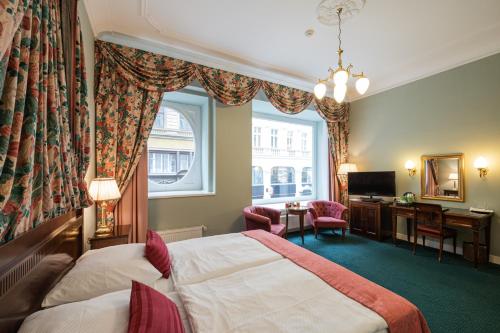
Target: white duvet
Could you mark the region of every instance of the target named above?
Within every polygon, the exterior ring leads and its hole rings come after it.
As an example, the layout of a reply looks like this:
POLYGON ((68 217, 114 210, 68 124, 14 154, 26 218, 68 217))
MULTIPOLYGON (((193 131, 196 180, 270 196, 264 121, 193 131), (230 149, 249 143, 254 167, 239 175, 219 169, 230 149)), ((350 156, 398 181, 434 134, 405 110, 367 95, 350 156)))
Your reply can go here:
POLYGON ((282 259, 281 255, 271 250, 256 240, 237 233, 187 240, 168 244, 168 248, 172 263, 172 277, 176 286, 201 282, 210 279, 230 274, 243 269, 260 265, 282 259))
POLYGON ((369 332, 385 332, 388 326, 383 318, 374 312, 340 293, 313 274, 299 267, 287 259, 277 261, 243 270, 221 277, 190 285, 178 286, 177 291, 185 307, 193 332, 320 332, 354 332, 358 333, 369 332))

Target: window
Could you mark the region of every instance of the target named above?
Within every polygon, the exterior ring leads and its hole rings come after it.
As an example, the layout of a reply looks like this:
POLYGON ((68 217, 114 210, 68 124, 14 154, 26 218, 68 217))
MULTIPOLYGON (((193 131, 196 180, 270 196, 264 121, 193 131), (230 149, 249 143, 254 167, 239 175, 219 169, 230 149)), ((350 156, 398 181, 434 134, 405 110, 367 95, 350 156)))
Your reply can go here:
POLYGON ((211 107, 213 103, 206 95, 187 89, 176 92, 164 94, 163 100, 158 111, 148 142, 148 188, 150 197, 157 197, 206 193, 213 192, 213 166, 212 148, 209 144, 214 141, 211 137, 213 132, 211 127, 213 123, 211 119, 213 112, 211 107))
POLYGON ((270 141, 271 143, 271 148, 278 148, 278 129, 273 129, 275 128, 271 129, 270 141))
POLYGON ((262 167, 258 166, 253 166, 252 169, 252 199, 262 199, 264 196, 264 182, 263 171, 262 167))
POLYGON ((253 130, 253 146, 256 147, 261 147, 261 130, 263 130, 259 127, 254 127, 253 130))
POLYGON ((285 116, 270 116, 254 113, 253 120, 254 135, 252 155, 252 196, 254 203, 259 204, 297 200, 312 200, 316 194, 314 179, 315 166, 313 162, 315 148, 313 144, 316 131, 316 125, 315 121, 298 120, 285 116), (258 146, 255 137, 255 128, 261 128, 262 146, 258 146), (294 148, 294 144, 299 144, 298 148, 294 148), (283 142, 283 148, 278 145, 283 142), (286 150, 284 148, 286 142, 286 150))
POLYGON ((308 134, 309 133, 305 132, 301 134, 301 144, 302 152, 303 152, 307 151, 308 147, 308 134))
POLYGON ((153 128, 158 129, 163 129, 164 127, 164 108, 161 108, 158 112, 155 119, 154 123, 153 128))
POLYGON ((287 150, 293 150, 293 131, 288 131, 287 134, 287 150))

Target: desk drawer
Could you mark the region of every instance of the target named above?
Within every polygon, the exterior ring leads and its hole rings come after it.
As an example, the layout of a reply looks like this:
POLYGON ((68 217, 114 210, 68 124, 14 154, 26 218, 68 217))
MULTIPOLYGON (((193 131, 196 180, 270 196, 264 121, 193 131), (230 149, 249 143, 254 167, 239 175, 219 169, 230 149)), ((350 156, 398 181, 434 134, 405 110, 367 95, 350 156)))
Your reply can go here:
POLYGON ((477 222, 476 220, 466 218, 450 217, 446 216, 445 219, 445 224, 449 226, 455 226, 468 228, 472 228, 476 226, 477 222))

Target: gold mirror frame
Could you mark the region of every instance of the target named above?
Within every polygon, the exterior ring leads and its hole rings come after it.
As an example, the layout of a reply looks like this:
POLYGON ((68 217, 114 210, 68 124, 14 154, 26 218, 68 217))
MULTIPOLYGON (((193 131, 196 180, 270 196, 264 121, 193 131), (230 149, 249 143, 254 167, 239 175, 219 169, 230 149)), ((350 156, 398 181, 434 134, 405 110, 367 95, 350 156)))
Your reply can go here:
POLYGON ((457 153, 455 154, 450 154, 428 155, 422 155, 421 160, 421 190, 420 197, 423 199, 444 201, 465 202, 465 188, 464 155, 461 153, 457 153), (458 197, 450 197, 442 195, 435 196, 427 195, 425 190, 426 188, 426 175, 425 171, 426 161, 430 159, 452 159, 454 158, 458 159, 459 164, 458 169, 458 189, 459 193, 458 197))

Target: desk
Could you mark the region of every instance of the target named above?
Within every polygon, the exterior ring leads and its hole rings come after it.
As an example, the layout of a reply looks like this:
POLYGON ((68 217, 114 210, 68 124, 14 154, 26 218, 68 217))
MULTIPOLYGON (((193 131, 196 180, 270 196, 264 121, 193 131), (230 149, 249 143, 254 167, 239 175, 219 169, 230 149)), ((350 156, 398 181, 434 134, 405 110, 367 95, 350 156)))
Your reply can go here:
POLYGON ((300 226, 300 230, 302 242, 303 245, 304 243, 304 217, 307 213, 309 208, 305 207, 298 207, 300 208, 288 207, 290 208, 286 208, 286 229, 285 234, 287 238, 288 230, 289 214, 292 215, 297 215, 299 216, 300 226))
MULTIPOLYGON (((467 209, 451 208, 447 208, 444 214, 445 225, 450 228, 471 230, 473 234, 474 256, 474 266, 477 267, 478 257, 480 232, 484 230, 485 236, 485 240, 487 251, 487 258, 489 258, 490 246, 491 218, 493 214, 481 214, 471 212, 467 209)), ((405 206, 391 205, 392 213, 393 241, 396 245, 397 229, 397 218, 398 216, 407 218, 407 226, 408 242, 410 242, 410 237, 411 229, 410 222, 413 222, 415 217, 415 209, 411 206, 405 206)))

